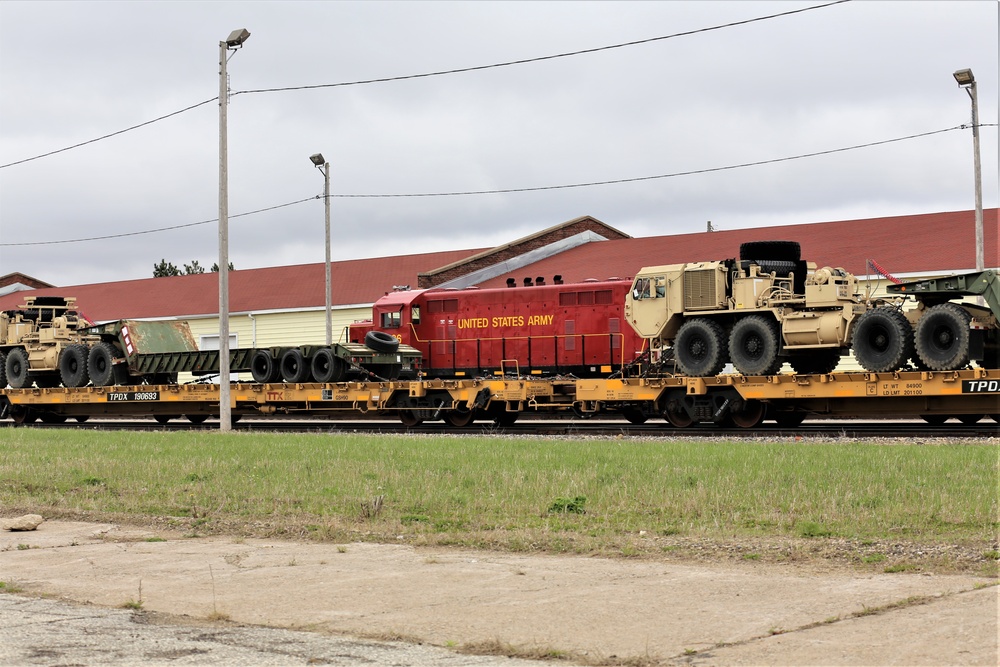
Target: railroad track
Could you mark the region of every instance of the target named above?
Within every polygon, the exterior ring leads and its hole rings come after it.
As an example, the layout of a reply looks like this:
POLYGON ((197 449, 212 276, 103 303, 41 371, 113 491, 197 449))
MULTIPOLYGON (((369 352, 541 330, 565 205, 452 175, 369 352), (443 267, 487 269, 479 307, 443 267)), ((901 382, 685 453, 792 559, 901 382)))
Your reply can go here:
MULTIPOLYGON (((637 425, 622 421, 588 420, 525 420, 510 426, 499 427, 490 422, 476 422, 464 428, 452 428, 437 422, 408 427, 395 420, 303 420, 291 418, 273 419, 248 418, 233 424, 233 431, 256 432, 345 433, 495 436, 626 437, 655 437, 696 439, 729 438, 747 439, 788 438, 898 438, 971 439, 1000 437, 1000 425, 987 417, 972 425, 953 421, 935 427, 920 420, 894 421, 832 420, 816 420, 791 428, 769 424, 747 429, 729 427, 723 428, 708 424, 679 429, 659 421, 637 425)), ((219 424, 214 419, 197 425, 181 419, 164 425, 149 419, 138 420, 118 419, 90 419, 83 424, 72 420, 60 424, 34 423, 27 428, 46 429, 80 429, 119 431, 215 431, 219 424)))

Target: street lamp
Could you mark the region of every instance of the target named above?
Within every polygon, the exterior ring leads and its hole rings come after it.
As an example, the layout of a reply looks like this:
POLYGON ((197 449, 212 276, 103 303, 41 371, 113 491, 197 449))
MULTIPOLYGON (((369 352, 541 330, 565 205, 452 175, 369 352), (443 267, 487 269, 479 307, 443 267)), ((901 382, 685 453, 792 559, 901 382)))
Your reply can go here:
POLYGON ((229 332, 228 227, 228 178, 227 131, 228 85, 227 69, 228 51, 240 48, 250 34, 245 28, 232 31, 226 40, 219 42, 220 52, 219 133, 219 222, 218 227, 219 249, 219 371, 220 397, 220 432, 228 432, 232 429, 231 414, 229 332))
POLYGON ((325 303, 326 329, 326 342, 328 346, 332 345, 332 299, 331 276, 331 248, 330 225, 330 166, 321 153, 310 156, 311 162, 324 174, 325 180, 324 196, 325 206, 325 303))
POLYGON ((974 145, 974 163, 975 199, 976 271, 983 271, 985 267, 984 252, 983 218, 979 126, 977 86, 972 70, 967 68, 954 72, 953 76, 960 87, 965 89, 971 98, 972 108, 972 125, 974 145))

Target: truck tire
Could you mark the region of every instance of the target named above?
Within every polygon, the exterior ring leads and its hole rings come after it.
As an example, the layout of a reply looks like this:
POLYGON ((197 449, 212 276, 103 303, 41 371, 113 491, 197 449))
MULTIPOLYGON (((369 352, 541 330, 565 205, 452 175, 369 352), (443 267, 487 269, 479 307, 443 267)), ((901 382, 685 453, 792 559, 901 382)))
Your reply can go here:
POLYGON ((945 371, 965 368, 970 362, 970 329, 971 315, 959 305, 952 303, 944 303, 932 307, 918 320, 915 330, 915 341, 916 351, 919 358, 930 370, 945 371))
POLYGON ((714 376, 721 372, 727 361, 725 338, 722 327, 714 321, 704 318, 694 318, 686 321, 679 329, 673 345, 676 363, 681 372, 689 376, 700 377, 714 376))
POLYGON ((742 318, 736 322, 731 331, 728 348, 731 360, 736 370, 745 375, 774 375, 783 363, 778 359, 779 335, 777 324, 773 318, 757 315, 751 315, 742 318))
POLYGON ((377 352, 392 354, 397 351, 399 346, 399 340, 390 334, 379 331, 371 331, 366 334, 364 344, 371 349, 377 352))
POLYGON ((107 342, 102 342, 91 347, 88 357, 87 369, 93 386, 114 386, 122 373, 116 373, 113 362, 117 352, 114 344, 107 342))
POLYGON ((865 312, 857 319, 852 336, 852 345, 856 359, 863 368, 872 372, 889 372, 901 369, 914 352, 913 337, 913 329, 902 313, 893 307, 881 306, 865 312))
POLYGON ((59 358, 59 371, 62 384, 66 387, 72 388, 85 386, 89 383, 88 364, 88 357, 89 351, 85 344, 71 344, 64 348, 59 358))
POLYGON ((781 260, 759 260, 755 261, 763 273, 773 273, 777 276, 786 276, 794 272, 796 268, 796 262, 781 260))
POLYGON ((0 352, 0 389, 7 387, 6 360, 6 355, 2 352, 0 352))
POLYGON ((33 384, 28 371, 29 367, 29 362, 27 352, 22 348, 14 348, 8 352, 5 365, 5 370, 8 382, 11 387, 17 389, 29 387, 33 384))
POLYGON ((740 247, 740 259, 756 261, 765 260, 777 260, 795 263, 801 261, 801 250, 799 242, 789 241, 755 241, 742 243, 740 247))
POLYGON ((281 380, 280 366, 268 350, 256 350, 252 356, 251 361, 251 374, 255 382, 262 384, 276 383, 281 380))
POLYGON ((311 364, 312 376, 315 381, 321 383, 335 383, 343 381, 346 376, 347 370, 347 365, 345 361, 336 356, 330 348, 321 348, 313 355, 311 364))
POLYGON ((308 382, 310 377, 310 366, 300 349, 294 348, 286 351, 281 355, 280 364, 281 377, 286 383, 297 384, 308 382))

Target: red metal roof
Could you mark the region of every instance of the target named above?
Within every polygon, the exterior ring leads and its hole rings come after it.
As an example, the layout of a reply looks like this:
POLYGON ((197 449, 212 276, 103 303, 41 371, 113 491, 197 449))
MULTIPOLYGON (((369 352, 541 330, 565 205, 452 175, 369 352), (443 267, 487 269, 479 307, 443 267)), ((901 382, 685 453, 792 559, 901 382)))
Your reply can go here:
MULTIPOLYGON (((521 286, 523 278, 543 276, 549 283, 557 273, 568 283, 594 278, 599 279, 632 277, 644 266, 719 260, 738 257, 740 244, 747 241, 788 240, 800 242, 803 259, 822 265, 841 267, 859 276, 865 276, 867 259, 872 258, 892 274, 975 271, 975 211, 955 212, 695 233, 667 236, 613 240, 585 244, 479 284, 483 288, 503 286, 510 276, 521 286)), ((984 254, 986 267, 1000 267, 997 208, 984 211, 984 254)))
MULTIPOLYGON (((792 240, 801 243, 803 259, 822 265, 840 266, 858 275, 864 275, 867 258, 873 259, 893 274, 974 271, 974 211, 961 211, 871 219, 781 226, 593 242, 578 246, 500 277, 481 283, 481 287, 502 287, 508 278, 545 276, 547 283, 558 273, 567 282, 578 282, 589 278, 632 277, 643 266, 724 259, 738 256, 741 242, 768 240, 792 240)), ((48 288, 0 296, 0 309, 15 308, 27 294, 76 296, 81 312, 94 321, 134 318, 186 317, 218 313, 217 274, 207 274, 145 279, 111 283, 48 288)), ((325 303, 324 263, 230 271, 230 312, 257 312, 271 310, 318 308, 325 303)), ((417 286, 417 274, 481 253, 483 248, 336 262, 331 267, 334 305, 370 304, 397 285, 417 286)), ((997 208, 984 211, 985 266, 1000 267, 997 208)))

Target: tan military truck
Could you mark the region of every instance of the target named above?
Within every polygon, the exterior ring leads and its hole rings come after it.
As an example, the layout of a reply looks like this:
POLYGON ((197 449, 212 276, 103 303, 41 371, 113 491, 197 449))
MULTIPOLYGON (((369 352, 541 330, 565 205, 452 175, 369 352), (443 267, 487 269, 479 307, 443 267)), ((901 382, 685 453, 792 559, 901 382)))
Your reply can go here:
POLYGON ((14 388, 30 387, 33 383, 39 387, 57 387, 61 382, 67 386, 81 386, 87 382, 88 346, 100 341, 100 337, 80 331, 92 324, 77 313, 75 299, 58 296, 28 296, 18 309, 0 312, 0 388, 9 385, 14 388))
POLYGON ((849 350, 854 323, 869 308, 859 296, 856 277, 840 268, 826 267, 817 269, 814 263, 801 261, 799 243, 788 241, 762 241, 741 244, 739 259, 648 267, 640 271, 627 298, 625 312, 630 325, 650 343, 651 363, 664 364, 672 353, 677 372, 687 375, 703 377, 719 374, 730 361, 738 372, 748 375, 772 375, 786 360, 797 374, 830 373, 849 350))

